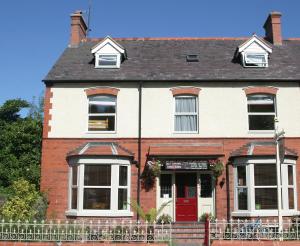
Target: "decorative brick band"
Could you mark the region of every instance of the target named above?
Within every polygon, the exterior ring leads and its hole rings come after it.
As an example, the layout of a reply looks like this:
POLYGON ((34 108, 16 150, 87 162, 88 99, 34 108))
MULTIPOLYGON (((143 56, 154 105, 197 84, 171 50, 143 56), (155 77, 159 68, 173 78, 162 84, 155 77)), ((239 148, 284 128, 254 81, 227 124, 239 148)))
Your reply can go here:
POLYGON ((105 94, 110 95, 117 96, 117 95, 119 91, 119 89, 108 87, 99 87, 101 88, 97 87, 99 88, 93 88, 85 89, 86 95, 88 96, 101 94, 105 94))
POLYGON ((50 127, 49 122, 52 118, 52 114, 51 116, 50 111, 52 108, 52 103, 50 102, 52 97, 53 97, 53 93, 51 90, 51 86, 47 85, 46 86, 44 101, 44 115, 43 132, 43 138, 47 138, 48 136, 48 134, 51 130, 51 125, 50 127))
POLYGON ((193 95, 198 96, 201 89, 196 87, 177 87, 169 89, 172 91, 173 96, 185 94, 193 95))
POLYGON ((244 90, 246 95, 255 94, 269 94, 276 95, 278 90, 278 88, 272 87, 248 87, 243 89, 244 90))

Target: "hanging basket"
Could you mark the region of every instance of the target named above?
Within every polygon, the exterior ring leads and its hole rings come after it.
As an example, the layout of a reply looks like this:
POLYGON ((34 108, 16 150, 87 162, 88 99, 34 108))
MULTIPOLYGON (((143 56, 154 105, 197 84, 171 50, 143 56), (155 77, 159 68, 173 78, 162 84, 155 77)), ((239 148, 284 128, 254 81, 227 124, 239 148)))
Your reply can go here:
POLYGON ((222 161, 218 160, 213 160, 209 161, 209 166, 210 170, 212 170, 214 175, 216 179, 221 176, 224 170, 224 165, 222 161))
POLYGON ((161 172, 161 162, 159 160, 155 160, 153 161, 148 161, 147 163, 149 170, 148 176, 149 175, 153 177, 153 178, 158 177, 160 176, 161 172))

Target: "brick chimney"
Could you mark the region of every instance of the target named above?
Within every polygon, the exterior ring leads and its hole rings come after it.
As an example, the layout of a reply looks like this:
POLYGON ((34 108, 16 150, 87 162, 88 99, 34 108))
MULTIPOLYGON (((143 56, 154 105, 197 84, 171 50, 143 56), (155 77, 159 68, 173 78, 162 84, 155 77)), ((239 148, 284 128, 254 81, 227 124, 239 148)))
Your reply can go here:
POLYGON ((267 40, 274 44, 275 45, 282 45, 281 23, 281 13, 279 12, 271 12, 268 17, 263 27, 264 27, 267 40))
POLYGON ((76 11, 72 14, 71 15, 71 30, 70 45, 71 47, 75 47, 79 45, 82 40, 86 38, 87 32, 87 26, 83 17, 82 12, 83 11, 76 11))

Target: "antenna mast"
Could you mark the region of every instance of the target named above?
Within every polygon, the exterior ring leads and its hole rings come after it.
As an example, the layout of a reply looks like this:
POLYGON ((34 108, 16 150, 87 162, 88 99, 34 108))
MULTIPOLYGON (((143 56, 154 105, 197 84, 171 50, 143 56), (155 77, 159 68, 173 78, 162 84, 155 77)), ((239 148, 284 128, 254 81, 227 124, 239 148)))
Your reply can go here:
POLYGON ((87 38, 89 35, 90 30, 91 32, 90 26, 91 12, 92 4, 92 0, 89 0, 88 5, 89 5, 88 8, 88 13, 87 28, 87 38))

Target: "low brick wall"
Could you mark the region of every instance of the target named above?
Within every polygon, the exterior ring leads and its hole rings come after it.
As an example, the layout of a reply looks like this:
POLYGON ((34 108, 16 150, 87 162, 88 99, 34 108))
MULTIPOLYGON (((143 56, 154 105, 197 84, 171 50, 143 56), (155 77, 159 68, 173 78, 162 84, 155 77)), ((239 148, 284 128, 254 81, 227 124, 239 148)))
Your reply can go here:
POLYGON ((89 243, 85 242, 86 243, 74 242, 63 242, 60 244, 55 243, 57 242, 12 242, 2 241, 1 243, 0 241, 0 246, 59 246, 57 245, 66 246, 79 245, 98 246, 150 246, 148 245, 155 246, 166 246, 169 244, 165 243, 156 243, 152 244, 142 243, 97 243, 93 242, 89 243))
POLYGON ((216 240, 210 245, 213 246, 297 246, 295 245, 299 246, 300 245, 300 241, 285 241, 281 242, 277 241, 261 241, 257 240, 249 241, 228 240, 216 240))

